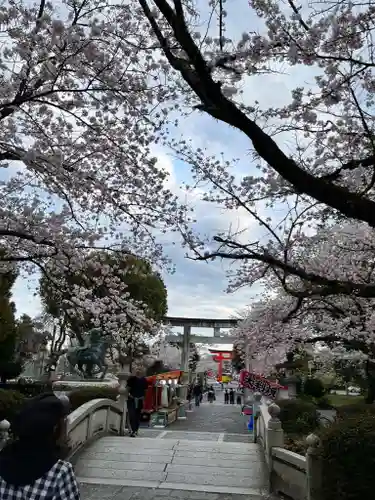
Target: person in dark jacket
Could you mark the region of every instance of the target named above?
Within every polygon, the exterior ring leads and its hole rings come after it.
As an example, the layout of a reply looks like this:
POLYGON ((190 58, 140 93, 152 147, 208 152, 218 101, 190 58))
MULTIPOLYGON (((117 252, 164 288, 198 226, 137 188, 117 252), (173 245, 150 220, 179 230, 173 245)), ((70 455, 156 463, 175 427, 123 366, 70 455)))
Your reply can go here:
POLYGON ((127 382, 128 392, 127 408, 128 416, 128 423, 129 435, 133 437, 137 436, 140 424, 141 417, 141 413, 143 408, 143 404, 147 388, 148 388, 148 383, 146 379, 140 370, 137 370, 134 376, 129 377, 127 382))
POLYGON ((224 403, 227 404, 229 403, 229 396, 228 389, 225 389, 224 396, 224 403))
POLYGON ((212 402, 215 401, 215 392, 213 386, 210 386, 208 390, 207 398, 210 403, 214 403, 212 402))
POLYGON ((71 463, 64 460, 68 450, 64 444, 66 436, 66 417, 69 411, 69 398, 58 398, 52 393, 46 393, 28 400, 11 422, 11 430, 15 438, 0 451, 0 500, 62 500, 80 500, 79 489, 71 463))
POLYGON ((235 402, 235 394, 233 388, 231 388, 229 392, 229 400, 230 404, 234 404, 235 402))
POLYGON ((200 403, 203 397, 203 391, 201 385, 197 384, 196 384, 193 389, 193 393, 195 400, 195 406, 198 407, 200 406, 200 403))

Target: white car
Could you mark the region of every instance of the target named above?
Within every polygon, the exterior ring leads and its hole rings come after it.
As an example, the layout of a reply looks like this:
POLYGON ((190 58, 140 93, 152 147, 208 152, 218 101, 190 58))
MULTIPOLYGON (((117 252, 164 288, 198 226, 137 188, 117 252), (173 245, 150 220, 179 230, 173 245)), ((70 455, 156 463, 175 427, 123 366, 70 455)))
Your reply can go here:
POLYGON ((360 394, 361 391, 359 387, 351 386, 347 388, 348 394, 350 394, 355 395, 360 394))

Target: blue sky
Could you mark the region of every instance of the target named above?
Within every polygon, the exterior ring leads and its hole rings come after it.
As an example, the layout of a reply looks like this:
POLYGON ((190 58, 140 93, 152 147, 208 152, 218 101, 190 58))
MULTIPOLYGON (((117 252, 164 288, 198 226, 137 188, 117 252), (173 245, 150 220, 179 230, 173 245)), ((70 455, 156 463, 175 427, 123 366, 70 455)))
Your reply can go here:
MULTIPOLYGON (((169 315, 179 316, 228 318, 232 316, 249 304, 261 290, 259 286, 242 290, 230 295, 225 293, 227 282, 225 274, 228 265, 217 261, 208 263, 191 261, 185 258, 185 250, 178 245, 172 246, 172 240, 166 240, 165 248, 176 266, 176 271, 173 275, 163 274, 168 290, 169 315)), ((222 123, 218 123, 209 116, 195 112, 181 122, 179 133, 192 138, 196 147, 207 147, 209 151, 217 154, 223 151, 228 159, 235 157, 241 159, 239 167, 244 173, 251 174, 253 167, 251 163, 250 144, 244 135, 222 123)), ((290 90, 307 79, 311 80, 310 70, 296 72, 284 67, 286 74, 261 75, 247 80, 243 86, 243 100, 249 105, 255 100, 259 101, 262 107, 281 106, 290 99, 290 90)), ((255 240, 259 232, 259 225, 237 213, 227 213, 218 207, 198 202, 196 207, 198 218, 197 226, 202 232, 214 235, 216 231, 237 223, 246 228, 255 240)), ((18 314, 26 313, 34 316, 42 310, 39 299, 36 295, 37 277, 25 279, 21 277, 14 286, 13 297, 16 303, 18 314)), ((243 31, 251 32, 258 29, 259 21, 252 13, 246 0, 236 0, 236 10, 230 11, 227 28, 228 37, 236 34, 238 39, 243 31)), ((182 162, 173 160, 159 145, 155 151, 161 164, 170 172, 169 186, 176 193, 181 193, 180 185, 191 177, 187 167, 182 162)))

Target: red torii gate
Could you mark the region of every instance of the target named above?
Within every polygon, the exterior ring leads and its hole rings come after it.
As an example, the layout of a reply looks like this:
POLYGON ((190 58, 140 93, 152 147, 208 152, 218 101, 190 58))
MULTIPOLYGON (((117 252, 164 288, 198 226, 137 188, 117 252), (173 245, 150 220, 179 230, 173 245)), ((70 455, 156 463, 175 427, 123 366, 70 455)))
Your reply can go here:
POLYGON ((222 381, 223 371, 223 362, 232 360, 232 350, 208 349, 210 353, 213 357, 213 361, 217 362, 218 364, 218 372, 217 379, 220 383, 222 381))

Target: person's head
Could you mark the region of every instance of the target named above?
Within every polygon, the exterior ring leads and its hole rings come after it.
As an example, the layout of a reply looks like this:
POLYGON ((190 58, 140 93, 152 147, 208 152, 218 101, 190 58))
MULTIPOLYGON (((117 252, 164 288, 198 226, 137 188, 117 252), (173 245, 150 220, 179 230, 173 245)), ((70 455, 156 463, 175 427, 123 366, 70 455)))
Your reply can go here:
POLYGON ((61 398, 56 397, 54 393, 44 393, 26 401, 20 410, 11 421, 11 430, 19 441, 28 442, 38 442, 42 447, 44 443, 53 444, 59 444, 64 438, 66 427, 66 417, 69 413, 70 407, 69 399, 65 396, 61 398))
POLYGON ((143 372, 142 370, 138 368, 137 370, 136 368, 135 375, 135 376, 140 378, 141 377, 143 376, 143 372))

